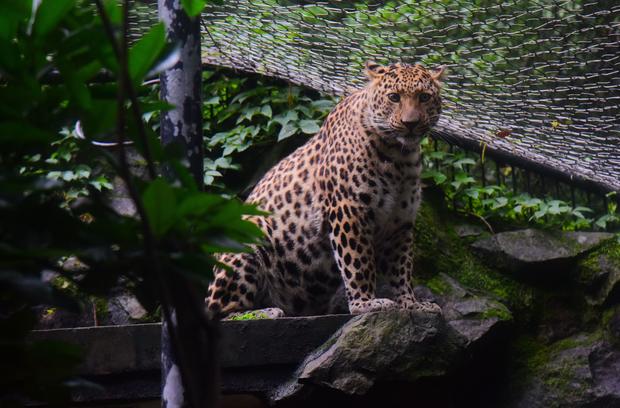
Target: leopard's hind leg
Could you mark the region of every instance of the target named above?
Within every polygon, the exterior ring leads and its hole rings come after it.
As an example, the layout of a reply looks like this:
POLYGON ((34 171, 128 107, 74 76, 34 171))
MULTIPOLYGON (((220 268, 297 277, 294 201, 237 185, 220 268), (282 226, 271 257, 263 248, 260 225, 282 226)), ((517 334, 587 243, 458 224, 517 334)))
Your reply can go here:
POLYGON ((231 271, 221 268, 215 268, 213 281, 209 286, 206 299, 208 313, 215 317, 223 317, 231 313, 253 309, 258 291, 260 265, 256 253, 251 253, 228 254, 222 255, 219 259, 220 262, 231 267, 231 271))

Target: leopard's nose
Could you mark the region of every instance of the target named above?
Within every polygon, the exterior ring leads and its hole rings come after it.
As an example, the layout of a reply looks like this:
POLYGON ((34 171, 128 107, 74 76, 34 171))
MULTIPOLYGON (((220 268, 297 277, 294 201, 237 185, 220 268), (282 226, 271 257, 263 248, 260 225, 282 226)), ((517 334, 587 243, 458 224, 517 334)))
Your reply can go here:
POLYGON ((401 120, 402 124, 408 128, 410 130, 414 129, 420 122, 420 120, 410 121, 405 121, 401 120))

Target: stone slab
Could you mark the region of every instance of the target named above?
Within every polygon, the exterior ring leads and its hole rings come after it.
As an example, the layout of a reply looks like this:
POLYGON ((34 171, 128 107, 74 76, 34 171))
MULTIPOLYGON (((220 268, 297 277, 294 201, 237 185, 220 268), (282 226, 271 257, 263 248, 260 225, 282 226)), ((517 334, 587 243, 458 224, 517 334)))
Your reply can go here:
MULTIPOLYGON (((269 320, 224 321, 220 326, 220 363, 222 370, 222 388, 224 392, 267 392, 286 380, 309 353, 322 344, 343 325, 351 319, 352 315, 329 315, 323 316, 284 318, 269 320)), ((79 345, 84 353, 84 360, 79 369, 79 375, 105 386, 104 391, 86 390, 75 395, 76 401, 135 400, 158 397, 160 388, 161 323, 116 326, 90 327, 34 331, 31 336, 32 340, 52 339, 79 345)))

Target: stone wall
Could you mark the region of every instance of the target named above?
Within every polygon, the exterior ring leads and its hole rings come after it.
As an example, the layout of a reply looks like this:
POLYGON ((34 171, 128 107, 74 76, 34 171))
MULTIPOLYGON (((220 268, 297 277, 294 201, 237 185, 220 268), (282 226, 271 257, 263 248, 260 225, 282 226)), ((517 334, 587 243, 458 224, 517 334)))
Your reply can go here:
MULTIPOLYGON (((620 244, 613 234, 551 231, 524 229, 490 233, 479 220, 462 218, 443 208, 443 200, 428 194, 416 224, 415 265, 415 291, 419 299, 436 301, 443 309, 442 315, 397 311, 356 316, 342 315, 320 317, 222 322, 221 354, 224 392, 238 395, 226 402, 236 407, 267 403, 282 407, 325 406, 419 406, 450 407, 620 407, 620 244)), ((81 343, 87 354, 81 374, 105 386, 104 390, 86 391, 75 398, 83 403, 105 402, 152 401, 159 396, 159 324, 39 331, 33 336, 60 339, 81 343)))

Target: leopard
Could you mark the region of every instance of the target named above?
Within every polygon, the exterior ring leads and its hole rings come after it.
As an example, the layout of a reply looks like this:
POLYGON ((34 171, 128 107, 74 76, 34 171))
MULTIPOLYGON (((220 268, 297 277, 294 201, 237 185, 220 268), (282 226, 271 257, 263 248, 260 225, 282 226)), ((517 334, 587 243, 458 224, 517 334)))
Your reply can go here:
POLYGON ((220 317, 255 309, 275 310, 274 317, 318 315, 335 313, 338 296, 345 298, 349 314, 378 312, 397 308, 437 313, 442 311, 436 303, 418 301, 412 288, 414 223, 421 201, 422 179, 421 141, 437 122, 442 110, 441 91, 446 67, 429 69, 420 64, 394 63, 385 66, 369 60, 365 65, 367 84, 341 100, 328 115, 317 134, 269 170, 255 186, 246 201, 257 205, 269 215, 247 217, 264 232, 264 240, 246 252, 220 255, 218 259, 224 267, 217 268, 207 291, 206 308, 210 315, 220 317), (377 273, 383 275, 388 296, 377 297, 377 273))

